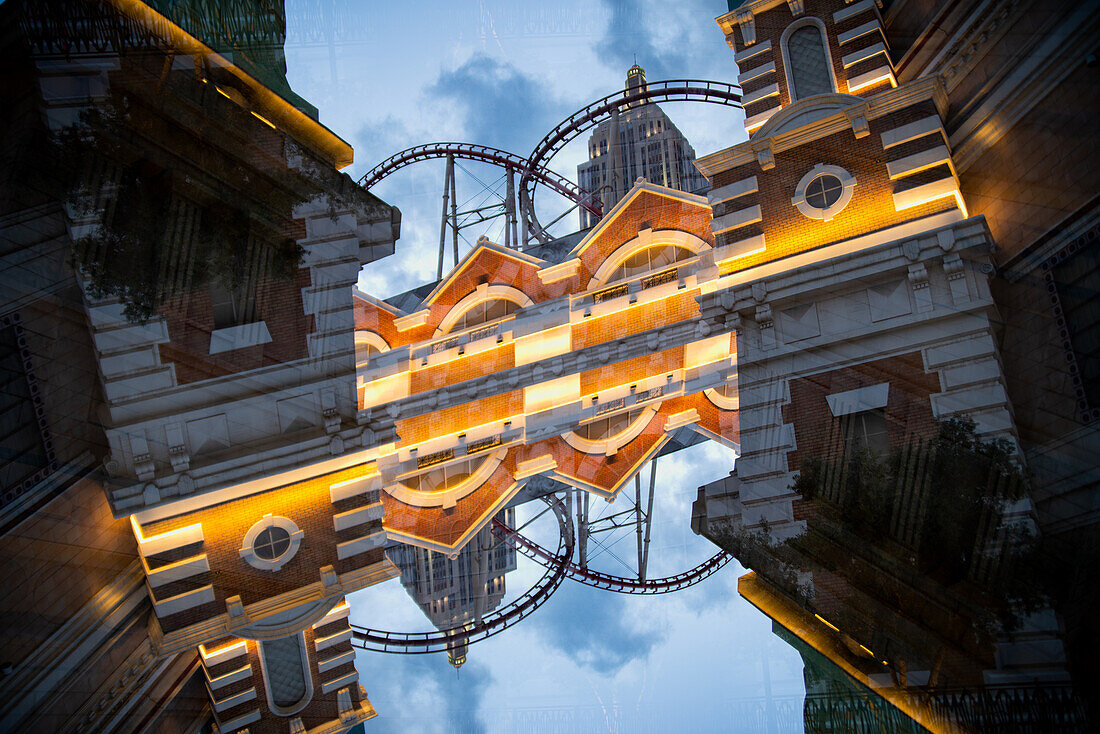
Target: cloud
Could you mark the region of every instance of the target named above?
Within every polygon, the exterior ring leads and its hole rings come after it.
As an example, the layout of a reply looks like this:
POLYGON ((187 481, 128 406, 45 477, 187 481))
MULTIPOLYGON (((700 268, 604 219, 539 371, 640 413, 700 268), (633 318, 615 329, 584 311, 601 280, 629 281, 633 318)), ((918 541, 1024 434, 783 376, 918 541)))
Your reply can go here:
POLYGON ((578 665, 604 675, 612 675, 628 663, 647 657, 652 649, 664 639, 664 633, 656 630, 638 630, 631 625, 627 607, 629 600, 624 596, 585 586, 567 579, 548 603, 531 618, 530 624, 548 638, 548 644, 562 652, 578 665))
POLYGON ((442 72, 436 81, 426 89, 426 95, 438 104, 451 105, 464 122, 463 126, 468 141, 500 148, 525 156, 538 141, 532 134, 540 135, 559 121, 566 111, 563 105, 548 96, 547 86, 534 76, 525 74, 512 64, 478 52, 454 70, 442 72))
POLYGON ((357 662, 363 680, 370 685, 370 699, 379 711, 379 716, 368 725, 372 734, 433 734, 445 732, 449 734, 483 734, 487 730, 478 713, 483 703, 483 695, 492 678, 487 664, 472 659, 456 672, 447 662, 445 654, 398 656, 360 651, 357 662))
POLYGON ((609 18, 605 33, 596 44, 596 52, 603 63, 623 72, 636 61, 645 69, 649 80, 690 77, 698 78, 709 71, 715 59, 713 40, 721 41, 721 33, 713 22, 716 8, 710 0, 690 0, 686 2, 668 3, 651 0, 601 0, 609 18))

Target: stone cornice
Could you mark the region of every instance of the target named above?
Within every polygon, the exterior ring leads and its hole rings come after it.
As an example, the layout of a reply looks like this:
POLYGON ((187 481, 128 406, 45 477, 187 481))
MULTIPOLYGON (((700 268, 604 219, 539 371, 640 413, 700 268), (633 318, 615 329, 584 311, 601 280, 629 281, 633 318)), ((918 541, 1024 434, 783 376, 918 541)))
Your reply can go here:
POLYGON ((190 54, 207 59, 214 66, 223 68, 248 88, 264 117, 299 141, 321 154, 337 168, 343 168, 353 163, 353 152, 351 146, 323 125, 292 105, 242 69, 145 3, 138 0, 108 0, 117 11, 168 42, 181 53, 190 54))
POLYGON ((934 101, 941 116, 946 113, 947 95, 938 76, 928 76, 899 87, 890 89, 850 105, 867 111, 862 115, 850 115, 847 108, 798 128, 769 137, 755 138, 696 160, 696 165, 705 176, 711 177, 717 173, 752 162, 757 159, 759 150, 769 149, 773 155, 855 127, 858 119, 874 120, 927 100, 934 101))
MULTIPOLYGON (((323 580, 244 607, 244 621, 249 622, 260 614, 270 616, 329 598, 335 604, 348 594, 398 576, 401 571, 385 556, 381 562, 339 575, 335 584, 326 586, 323 580)), ((240 634, 246 625, 235 624, 227 612, 171 633, 164 633, 156 616, 150 614, 149 633, 155 651, 158 656, 174 654, 230 634, 240 634)))

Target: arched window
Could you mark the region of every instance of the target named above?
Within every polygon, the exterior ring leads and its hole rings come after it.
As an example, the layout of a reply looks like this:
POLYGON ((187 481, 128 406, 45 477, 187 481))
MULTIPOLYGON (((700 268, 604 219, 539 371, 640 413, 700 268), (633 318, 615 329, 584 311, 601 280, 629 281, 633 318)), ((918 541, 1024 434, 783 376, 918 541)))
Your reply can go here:
POLYGON ((522 307, 510 299, 501 298, 479 302, 463 313, 447 331, 455 331, 475 326, 495 320, 511 314, 522 307))
POLYGON ((661 244, 648 247, 631 255, 613 271, 607 282, 613 282, 618 280, 665 267, 674 263, 694 257, 696 253, 686 248, 668 244, 661 244))
POLYGON ((821 29, 817 25, 807 23, 792 31, 786 41, 786 55, 789 67, 788 77, 792 102, 815 95, 835 92, 829 64, 830 63, 821 29))
POLYGON ((408 488, 421 492, 443 492, 457 487, 467 480, 491 458, 488 456, 482 456, 435 469, 402 481, 408 488))

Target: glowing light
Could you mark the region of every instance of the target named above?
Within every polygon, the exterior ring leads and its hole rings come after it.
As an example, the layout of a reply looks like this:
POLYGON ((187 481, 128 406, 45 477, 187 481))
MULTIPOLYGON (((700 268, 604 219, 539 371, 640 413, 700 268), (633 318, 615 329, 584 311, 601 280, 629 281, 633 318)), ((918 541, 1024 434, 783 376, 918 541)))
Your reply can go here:
POLYGON ((826 620, 820 615, 815 613, 814 616, 820 621, 833 630, 839 633, 840 629, 826 620))
MULTIPOLYGON (((148 537, 144 536, 135 515, 130 515, 131 526, 139 545, 139 549, 150 544, 165 545, 169 548, 177 546, 171 544, 170 539, 180 536, 197 535, 197 540, 202 540, 202 526, 200 522, 148 537)), ((176 545, 184 545, 195 541, 188 541, 176 545)))
POLYGON ((934 194, 926 198, 913 201, 896 208, 897 211, 900 211, 935 201, 944 198, 953 196, 959 209, 962 211, 964 218, 968 216, 967 210, 962 198, 961 193, 957 188, 945 192, 934 194))
POLYGON ((223 69, 249 88, 253 100, 297 139, 332 160, 336 168, 343 168, 353 163, 353 152, 351 146, 315 120, 298 109, 242 69, 141 0, 108 0, 117 10, 153 34, 166 40, 181 53, 200 56, 209 60, 210 64, 223 69))
POLYGON ((250 111, 252 115, 273 129, 276 129, 276 126, 270 121, 266 118, 254 111, 250 111))
POLYGON ((854 86, 849 86, 849 92, 853 93, 859 90, 879 83, 886 80, 890 81, 892 86, 896 88, 897 84, 892 73, 888 70, 882 75, 865 81, 854 86))
POLYGON ((217 656, 224 656, 228 659, 247 653, 247 642, 243 640, 239 640, 238 642, 229 644, 220 648, 213 650, 207 650, 204 645, 199 644, 198 648, 203 659, 204 665, 209 660, 217 656), (236 651, 239 647, 240 651, 236 651))

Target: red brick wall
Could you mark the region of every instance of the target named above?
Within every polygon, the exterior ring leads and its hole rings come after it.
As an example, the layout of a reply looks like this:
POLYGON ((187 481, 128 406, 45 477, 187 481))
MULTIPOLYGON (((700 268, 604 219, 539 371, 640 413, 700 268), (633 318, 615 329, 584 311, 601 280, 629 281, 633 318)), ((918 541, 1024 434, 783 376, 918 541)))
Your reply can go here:
MULTIPOLYGON (((778 82, 780 103, 785 106, 791 103, 781 42, 783 32, 794 22, 809 17, 817 18, 825 25, 827 48, 838 93, 848 93, 847 79, 880 66, 877 62, 868 64, 863 63, 844 69, 841 59, 845 55, 871 44, 871 39, 864 38, 852 40, 842 48, 837 41, 839 34, 878 18, 871 13, 860 13, 844 20, 839 24, 834 22, 833 14, 847 6, 844 0, 805 0, 804 13, 797 17, 793 16, 788 3, 779 3, 765 12, 754 16, 756 46, 770 40, 772 50, 764 56, 774 60, 776 73, 753 81, 744 88, 746 94, 773 83, 778 82)), ((747 48, 740 25, 734 23, 734 33, 737 52, 747 48)), ((858 90, 860 96, 881 91, 889 86, 888 81, 858 90)), ((772 102, 764 102, 748 110, 749 116, 764 111, 772 106, 772 102)), ((746 63, 746 68, 757 66, 760 59, 752 59, 746 63)), ((872 35, 875 41, 885 41, 880 33, 872 35)))
MULTIPOLYGON (((330 485, 362 475, 363 468, 354 468, 318 477, 293 485, 225 503, 143 526, 143 534, 147 537, 201 522, 205 541, 191 553, 206 552, 210 564, 209 581, 193 578, 178 582, 191 589, 209 582, 214 586, 215 602, 173 615, 162 621, 165 631, 177 630, 225 611, 225 599, 238 594, 245 605, 319 582, 321 566, 337 564, 336 549, 337 535, 333 525, 334 508, 329 491, 330 485), (266 514, 288 517, 297 525, 305 534, 295 556, 278 571, 258 570, 241 558, 240 552, 246 532, 266 514)), ((361 568, 381 560, 382 550, 378 549, 355 556, 355 566, 361 568)), ((158 598, 165 598, 179 592, 170 584, 155 591, 158 598)), ((363 526, 359 535, 366 534, 363 526)))
POLYGON ((293 279, 286 280, 269 277, 262 279, 257 291, 257 317, 265 322, 272 338, 270 343, 209 355, 210 333, 215 329, 209 290, 202 288, 172 300, 161 311, 167 321, 170 342, 160 346, 161 362, 175 364, 178 383, 182 385, 202 380, 298 360, 308 356, 307 335, 314 331, 314 317, 303 312, 301 290, 311 285, 309 269, 301 268, 293 279))
POLYGON ((797 449, 788 453, 788 466, 796 472, 803 458, 840 459, 839 446, 830 445, 829 439, 840 419, 833 416, 826 400, 827 395, 886 382, 890 384, 888 402, 885 410, 891 447, 900 447, 912 440, 932 438, 936 431, 929 396, 940 391, 939 377, 934 373, 925 373, 920 352, 906 354, 792 380, 789 385, 791 402, 783 407, 783 422, 793 424, 797 449))
POLYGON ((775 167, 764 172, 756 161, 717 173, 714 177, 714 189, 756 175, 759 187, 758 194, 741 197, 729 205, 734 211, 759 203, 763 221, 758 225, 740 228, 719 236, 720 244, 735 242, 762 231, 765 237, 766 251, 734 260, 738 270, 790 256, 824 245, 863 235, 954 208, 954 198, 944 198, 897 212, 892 196, 902 182, 889 180, 885 162, 896 156, 887 154, 882 147, 880 133, 937 113, 931 102, 925 102, 870 122, 870 135, 857 139, 850 129, 774 155, 775 167), (798 181, 818 163, 839 166, 854 175, 856 182, 851 201, 832 220, 825 222, 806 217, 791 203, 798 181))

